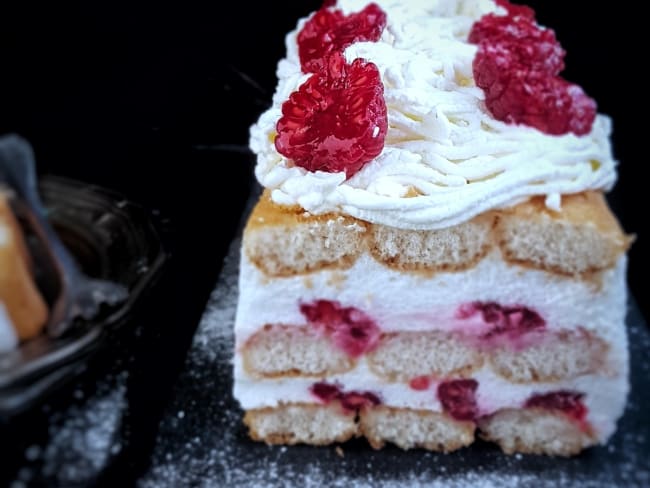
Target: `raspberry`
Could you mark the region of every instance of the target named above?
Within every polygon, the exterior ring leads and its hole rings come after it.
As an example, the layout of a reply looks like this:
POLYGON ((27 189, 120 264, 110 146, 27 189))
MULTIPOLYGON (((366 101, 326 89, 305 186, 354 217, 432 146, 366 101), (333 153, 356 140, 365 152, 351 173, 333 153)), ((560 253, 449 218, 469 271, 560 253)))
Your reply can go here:
POLYGON ((450 380, 439 384, 437 391, 438 398, 443 406, 443 410, 457 420, 474 420, 478 415, 478 407, 475 395, 479 383, 473 379, 450 380))
POLYGON ((582 403, 585 394, 571 391, 557 391, 544 394, 537 394, 532 396, 526 401, 524 406, 528 408, 540 408, 550 410, 561 411, 575 421, 580 423, 584 422, 589 409, 582 403))
POLYGON ((419 391, 423 391, 429 388, 431 382, 429 376, 419 376, 412 378, 409 382, 409 387, 414 390, 419 391))
POLYGON ((282 115, 276 126, 277 134, 275 145, 278 152, 310 171, 345 172, 347 179, 357 172, 368 162, 380 154, 383 148, 388 125, 386 104, 383 95, 383 87, 377 67, 372 63, 357 58, 352 64, 347 64, 342 54, 334 54, 329 58, 327 72, 313 74, 282 106, 282 115))
POLYGON ((334 344, 352 357, 358 357, 365 353, 372 351, 378 344, 380 333, 379 328, 369 316, 354 307, 342 307, 338 302, 325 300, 318 300, 310 304, 301 304, 300 311, 314 328, 332 339, 334 344))
POLYGON ((310 392, 321 401, 327 404, 335 400, 339 400, 344 410, 353 411, 363 408, 375 406, 381 403, 380 398, 374 393, 367 391, 362 392, 354 391, 346 392, 342 391, 341 387, 337 385, 324 382, 314 383, 310 388, 310 392))
POLYGON ((340 399, 343 408, 349 410, 356 410, 361 408, 370 407, 380 404, 381 402, 378 396, 371 392, 357 392, 353 391, 351 392, 344 393, 340 399))
POLYGON ((310 389, 311 393, 318 397, 322 401, 326 403, 330 403, 329 402, 339 398, 341 394, 340 388, 336 385, 330 384, 324 382, 320 382, 312 385, 310 389))
MULTIPOLYGON (((582 136, 590 131, 597 112, 596 103, 584 93, 580 87, 559 77, 549 77, 535 72, 523 73, 514 73, 510 78, 501 76, 490 85, 481 85, 478 80, 476 84, 486 91, 486 105, 496 119, 509 123, 516 123, 528 125, 548 134, 559 135, 571 132, 582 136)), ((475 63, 483 62, 478 55, 475 63)), ((485 78, 479 75, 478 79, 484 82, 485 78)))
POLYGON ((521 336, 531 332, 539 331, 545 328, 546 324, 545 320, 535 311, 531 309, 520 305, 508 306, 504 306, 494 302, 474 302, 460 307, 457 313, 457 317, 461 319, 467 319, 478 313, 480 313, 484 322, 490 326, 490 330, 482 335, 481 339, 492 339, 498 336, 502 336, 507 339, 515 340, 521 336))
POLYGON ((558 135, 570 132, 580 136, 589 132, 596 116, 596 103, 585 94, 579 86, 570 83, 558 75, 564 68, 564 52, 551 29, 544 29, 537 24, 532 9, 524 6, 515 6, 504 0, 498 3, 509 12, 505 15, 487 14, 472 26, 468 40, 479 45, 473 64, 473 71, 477 86, 483 89, 486 95, 486 106, 495 118, 507 123, 526 124, 548 134, 558 135))
POLYGON ((362 11, 345 16, 340 10, 332 10, 333 2, 325 2, 323 6, 307 21, 298 35, 299 55, 303 72, 320 72, 326 69, 328 57, 334 53, 342 53, 345 48, 356 42, 365 41, 378 41, 386 25, 387 18, 385 12, 374 3, 367 5, 362 11))
POLYGON ((558 75, 565 67, 564 62, 565 52, 557 40, 553 30, 540 28, 533 20, 522 17, 511 17, 489 14, 474 24, 469 36, 469 41, 478 44, 482 47, 495 49, 488 58, 493 58, 495 63, 499 64, 502 69, 530 71, 540 71, 552 75, 558 75))

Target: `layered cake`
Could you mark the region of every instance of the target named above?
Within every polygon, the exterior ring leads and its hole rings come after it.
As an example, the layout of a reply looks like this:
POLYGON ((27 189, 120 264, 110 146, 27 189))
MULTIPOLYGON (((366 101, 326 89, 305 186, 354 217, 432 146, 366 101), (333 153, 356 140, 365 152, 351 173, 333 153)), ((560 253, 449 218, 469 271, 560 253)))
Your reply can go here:
POLYGON ((19 341, 31 338, 40 333, 45 325, 48 315, 47 307, 34 282, 31 269, 31 262, 21 230, 9 206, 8 196, 0 190, 0 352, 9 350, 16 346, 19 341))
POLYGON ((250 146, 257 157, 255 175, 264 189, 246 223, 241 250, 238 305, 235 322, 234 390, 252 439, 268 443, 325 445, 363 435, 375 449, 390 443, 405 449, 420 448, 448 452, 471 444, 478 436, 497 443, 507 453, 520 452, 570 456, 609 439, 624 408, 628 391, 628 353, 626 331, 626 252, 630 243, 604 197, 616 182, 616 163, 610 145, 611 121, 581 88, 563 78, 564 52, 553 31, 538 24, 532 9, 503 1, 447 0, 421 2, 338 0, 303 18, 286 38, 287 56, 278 63, 278 83, 272 105, 251 128, 250 146))

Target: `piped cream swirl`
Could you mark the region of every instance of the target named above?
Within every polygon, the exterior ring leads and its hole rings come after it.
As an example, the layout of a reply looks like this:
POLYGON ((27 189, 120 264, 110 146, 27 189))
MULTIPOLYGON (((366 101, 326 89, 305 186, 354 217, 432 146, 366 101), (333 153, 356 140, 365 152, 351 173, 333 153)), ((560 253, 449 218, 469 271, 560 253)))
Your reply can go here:
MULTIPOLYGON (((436 229, 461 223, 487 210, 509 206, 536 195, 544 195, 549 208, 561 210, 561 195, 595 189, 610 190, 616 180, 616 165, 610 144, 611 120, 599 113, 589 134, 578 136, 571 133, 559 136, 549 135, 527 126, 507 124, 494 119, 484 106, 484 92, 474 84, 471 65, 477 48, 466 40, 473 23, 483 15, 498 9, 491 0, 450 0, 405 2, 389 0, 378 2, 387 14, 388 24, 379 42, 357 42, 345 51, 349 61, 359 57, 372 61, 380 70, 388 112, 389 127, 383 152, 346 181, 344 173, 310 172, 297 166, 277 152, 274 145, 275 125, 281 115, 281 105, 309 76, 300 71, 296 37, 306 19, 301 19, 296 29, 286 36, 287 54, 277 67, 278 83, 272 105, 251 128, 250 148, 257 155, 256 176, 263 186, 272 190, 272 198, 276 203, 301 206, 310 213, 342 212, 367 221, 408 229, 436 229)), ((346 13, 359 11, 368 3, 363 0, 339 0, 337 5, 346 13)))

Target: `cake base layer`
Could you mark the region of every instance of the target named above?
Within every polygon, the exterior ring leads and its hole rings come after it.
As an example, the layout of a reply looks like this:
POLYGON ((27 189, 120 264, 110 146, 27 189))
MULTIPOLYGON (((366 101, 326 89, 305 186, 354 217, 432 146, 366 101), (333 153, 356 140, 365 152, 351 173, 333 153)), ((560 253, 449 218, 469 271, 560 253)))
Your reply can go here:
POLYGON ((577 454, 585 448, 596 444, 593 433, 588 428, 582 427, 562 414, 555 413, 536 408, 530 409, 506 409, 478 421, 478 425, 481 437, 486 440, 496 442, 506 454, 520 453, 531 454, 541 454, 563 456, 571 456, 577 454))
POLYGON ((455 419, 446 414, 422 410, 381 406, 349 411, 336 402, 327 405, 309 404, 288 404, 273 408, 253 409, 246 412, 244 421, 253 440, 265 442, 270 445, 281 444, 326 445, 343 442, 355 437, 365 437, 373 448, 380 449, 387 443, 393 444, 403 449, 422 448, 428 450, 447 453, 470 445, 475 441, 477 432, 482 439, 494 442, 508 455, 516 452, 557 456, 570 456, 598 443, 593 434, 563 413, 536 408, 528 409, 506 409, 475 422, 455 419))
POLYGON ((336 442, 344 442, 358 435, 358 426, 355 415, 347 412, 343 412, 334 404, 326 406, 306 404, 293 404, 280 407, 257 409, 247 411, 243 421, 250 429, 250 435, 253 440, 265 442, 269 444, 286 444, 291 445, 300 443, 314 445, 325 445, 336 442))

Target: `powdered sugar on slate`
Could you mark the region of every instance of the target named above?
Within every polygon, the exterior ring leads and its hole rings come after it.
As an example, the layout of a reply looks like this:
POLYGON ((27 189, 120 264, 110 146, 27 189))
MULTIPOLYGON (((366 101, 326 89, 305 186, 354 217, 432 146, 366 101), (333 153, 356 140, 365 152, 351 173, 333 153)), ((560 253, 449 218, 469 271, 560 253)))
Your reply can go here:
POLYGON ((120 430, 123 414, 126 408, 126 388, 127 374, 123 372, 103 379, 97 384, 97 388, 93 395, 88 397, 79 389, 74 392, 75 403, 63 411, 52 414, 49 420, 49 438, 46 444, 29 446, 24 452, 25 466, 18 473, 17 479, 12 483, 11 488, 19 488, 27 486, 89 486, 102 470, 107 466, 111 456, 118 454, 122 447, 120 430))

